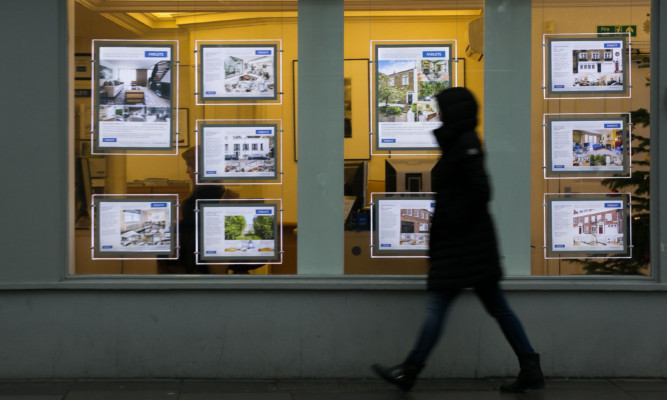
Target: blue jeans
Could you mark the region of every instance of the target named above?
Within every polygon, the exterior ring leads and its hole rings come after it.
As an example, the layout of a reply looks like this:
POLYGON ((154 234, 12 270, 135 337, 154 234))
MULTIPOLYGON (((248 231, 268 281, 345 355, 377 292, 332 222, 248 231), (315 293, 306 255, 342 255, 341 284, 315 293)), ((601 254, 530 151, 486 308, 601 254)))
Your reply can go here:
MULTIPOLYGON (((535 353, 518 318, 510 308, 500 287, 497 283, 473 288, 483 304, 487 312, 496 319, 505 337, 518 357, 530 356, 535 353)), ((446 315, 449 307, 458 295, 460 290, 443 291, 431 292, 427 304, 427 314, 416 344, 408 357, 407 362, 417 365, 423 365, 437 342, 442 332, 446 315)))

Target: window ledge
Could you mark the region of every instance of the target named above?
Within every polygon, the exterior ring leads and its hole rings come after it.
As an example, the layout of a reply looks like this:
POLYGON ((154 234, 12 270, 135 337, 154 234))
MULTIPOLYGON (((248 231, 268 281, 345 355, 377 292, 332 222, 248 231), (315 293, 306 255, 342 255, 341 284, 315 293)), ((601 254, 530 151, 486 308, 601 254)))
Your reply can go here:
MULTIPOLYGON (((87 276, 70 276, 59 282, 0 282, 0 291, 21 290, 385 290, 420 291, 426 289, 426 278, 422 276, 311 276, 233 276, 156 276, 85 275, 87 276)), ((648 277, 629 278, 625 277, 513 277, 505 279, 501 284, 506 291, 667 291, 667 284, 658 283, 648 277)))

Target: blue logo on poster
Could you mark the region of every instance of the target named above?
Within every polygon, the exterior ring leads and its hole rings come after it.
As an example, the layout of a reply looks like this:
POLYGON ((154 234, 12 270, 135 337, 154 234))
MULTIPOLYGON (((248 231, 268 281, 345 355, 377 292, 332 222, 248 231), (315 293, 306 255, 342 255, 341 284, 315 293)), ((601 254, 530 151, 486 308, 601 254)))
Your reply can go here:
POLYGON ((560 169, 564 168, 564 165, 555 165, 554 168, 558 168, 560 169))
POLYGON ((256 134, 259 135, 268 135, 272 134, 272 132, 271 130, 263 129, 258 129, 257 131, 256 129, 256 134))
POLYGON ((272 53, 272 51, 270 50, 256 50, 255 53, 257 55, 271 55, 272 53))
POLYGON ((160 203, 151 203, 151 208, 163 208, 167 207, 167 203, 163 202, 158 202, 160 203))
POLYGON ((205 94, 207 95, 211 95, 216 94, 216 91, 206 91, 205 94))
POLYGON ((396 143, 396 139, 382 139, 381 143, 396 143))
POLYGON ((206 174, 214 174, 218 171, 213 170, 211 171, 206 171, 206 174))
POLYGON ((114 247, 111 245, 105 245, 101 247, 103 248, 101 249, 110 249, 114 247))
POLYGON ((619 43, 605 43, 604 46, 604 48, 620 48, 621 46, 621 44, 619 43))
POLYGON ((615 202, 613 203, 605 203, 605 208, 619 208, 621 207, 621 203, 615 202))
POLYGON ((440 58, 446 58, 447 56, 446 51, 424 51, 423 53, 423 57, 426 58, 431 58, 435 57, 440 58))
POLYGON ((380 247, 387 248, 392 246, 391 244, 385 243, 386 244, 381 244, 380 247))
POLYGON ((565 248, 565 245, 561 244, 558 244, 553 247, 557 248, 565 248))
POLYGON ((145 57, 150 58, 166 58, 167 56, 167 51, 145 51, 145 57))
POLYGON ((102 142, 115 142, 118 140, 115 138, 103 138, 102 142))
POLYGON ((431 208, 435 208, 435 202, 431 202, 430 205, 431 208))
POLYGON ((215 254, 218 252, 214 250, 208 250, 207 249, 206 254, 215 254))
POLYGON ((564 85, 554 85, 554 88, 559 89, 565 88, 564 87, 564 85))
POLYGON ((259 215, 271 215, 273 210, 272 209, 268 209, 262 210, 264 209, 258 209, 257 211, 256 209, 256 214, 259 215))
POLYGON ((621 128, 621 124, 619 123, 612 123, 608 124, 604 124, 604 128, 611 129, 619 129, 621 128))

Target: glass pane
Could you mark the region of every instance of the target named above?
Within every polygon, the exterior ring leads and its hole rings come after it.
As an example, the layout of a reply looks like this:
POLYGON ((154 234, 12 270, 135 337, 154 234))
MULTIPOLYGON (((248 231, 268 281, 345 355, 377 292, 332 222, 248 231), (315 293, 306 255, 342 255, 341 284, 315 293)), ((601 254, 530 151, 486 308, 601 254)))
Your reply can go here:
POLYGON ((269 3, 259 1, 206 3, 194 1, 125 1, 121 10, 109 0, 95 2, 75 2, 73 26, 75 43, 76 191, 75 274, 296 274, 296 184, 294 71, 297 54, 297 1, 269 3), (159 213, 151 209, 166 204, 171 211, 159 213), (177 195, 179 207, 172 207, 177 195))
POLYGON ((554 1, 533 1, 532 70, 533 77, 532 120, 532 212, 531 275, 650 275, 649 228, 649 163, 648 154, 649 144, 648 111, 650 107, 649 87, 650 43, 650 1, 641 3, 594 1, 583 2, 575 8, 565 7, 554 1))
MULTIPOLYGON (((483 103, 483 2, 447 2, 418 1, 398 3, 345 1, 345 62, 344 63, 345 113, 344 151, 345 274, 398 275, 424 275, 428 268, 426 255, 432 211, 431 186, 431 171, 437 159, 438 146, 431 132, 440 125, 434 99, 436 93, 448 87, 465 86, 483 103), (385 211, 378 213, 379 206, 385 211)), ((478 132, 483 137, 483 127, 479 124, 478 132)))

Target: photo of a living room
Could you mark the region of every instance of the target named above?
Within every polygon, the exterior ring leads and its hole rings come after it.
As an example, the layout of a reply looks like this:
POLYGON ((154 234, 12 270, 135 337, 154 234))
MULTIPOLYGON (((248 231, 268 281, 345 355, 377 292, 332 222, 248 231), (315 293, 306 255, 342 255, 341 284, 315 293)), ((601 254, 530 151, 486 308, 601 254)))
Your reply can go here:
POLYGON ((603 130, 578 130, 574 129, 572 133, 573 143, 572 142, 573 166, 589 167, 596 166, 616 166, 621 167, 623 162, 623 142, 622 131, 613 129, 603 130))
POLYGON ((170 107, 171 91, 171 62, 163 60, 159 61, 148 59, 144 60, 102 60, 98 68, 98 96, 100 105, 142 105, 150 107, 170 107))
POLYGON ((262 93, 273 92, 275 86, 274 79, 274 59, 273 55, 267 55, 248 57, 242 57, 229 55, 224 59, 225 77, 225 93, 262 93))

